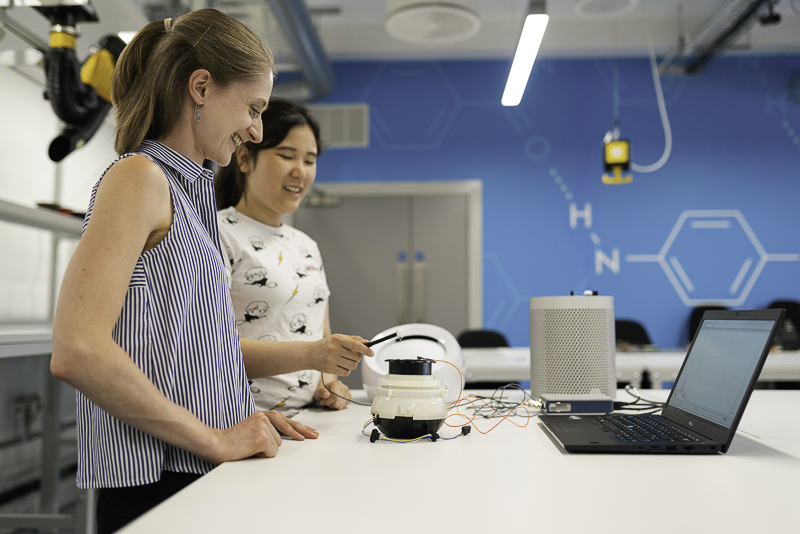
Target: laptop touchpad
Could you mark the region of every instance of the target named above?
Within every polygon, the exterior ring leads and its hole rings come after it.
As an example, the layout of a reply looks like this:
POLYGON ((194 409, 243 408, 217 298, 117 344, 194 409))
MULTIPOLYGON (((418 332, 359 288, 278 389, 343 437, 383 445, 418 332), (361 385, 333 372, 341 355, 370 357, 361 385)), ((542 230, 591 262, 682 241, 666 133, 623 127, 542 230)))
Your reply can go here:
POLYGON ((564 432, 585 432, 591 428, 581 421, 573 421, 565 418, 562 422, 561 420, 557 423, 552 421, 548 421, 549 425, 557 428, 564 432))

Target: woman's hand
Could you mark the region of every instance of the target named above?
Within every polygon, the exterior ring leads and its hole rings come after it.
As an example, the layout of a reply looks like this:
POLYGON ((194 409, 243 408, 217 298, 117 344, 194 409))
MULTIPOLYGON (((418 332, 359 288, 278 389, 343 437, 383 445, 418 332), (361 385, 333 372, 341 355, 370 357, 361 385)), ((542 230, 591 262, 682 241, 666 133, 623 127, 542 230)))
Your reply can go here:
POLYGON ((305 370, 315 370, 341 376, 347 376, 357 366, 363 355, 373 356, 374 352, 363 343, 368 341, 358 336, 347 336, 340 334, 334 334, 317 341, 288 341, 284 342, 253 340, 240 337, 240 341, 247 375, 249 379, 268 377, 305 370))
POLYGON ((272 458, 276 456, 282 441, 269 416, 264 412, 257 412, 235 425, 223 430, 216 429, 216 442, 212 447, 210 454, 197 453, 200 457, 212 463, 216 464, 255 456, 272 458))
POLYGON ((264 413, 269 419, 275 429, 280 433, 296 441, 302 441, 307 438, 312 439, 317 439, 319 434, 316 430, 287 417, 283 413, 276 411, 265 411, 264 413))
POLYGON ((359 336, 348 336, 340 334, 332 334, 316 342, 312 342, 309 356, 309 368, 339 376, 348 376, 357 366, 363 355, 373 356, 374 352, 364 344, 367 340, 359 336))
POLYGON ((333 375, 322 375, 314 396, 314 400, 318 402, 323 406, 336 410, 340 410, 344 408, 349 404, 348 400, 352 400, 352 396, 348 387, 333 375), (326 384, 328 389, 324 388, 326 384))

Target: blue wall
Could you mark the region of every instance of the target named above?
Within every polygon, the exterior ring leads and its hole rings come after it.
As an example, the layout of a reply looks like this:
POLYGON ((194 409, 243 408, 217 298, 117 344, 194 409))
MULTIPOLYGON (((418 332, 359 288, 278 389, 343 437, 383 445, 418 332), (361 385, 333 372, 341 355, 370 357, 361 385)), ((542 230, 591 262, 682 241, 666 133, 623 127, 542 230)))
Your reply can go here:
POLYGON ((370 146, 365 149, 328 150, 321 159, 318 181, 427 181, 481 179, 484 185, 484 325, 504 332, 514 346, 528 346, 528 297, 570 294, 592 289, 615 298, 616 318, 636 318, 645 324, 655 344, 669 348, 685 344, 690 307, 715 300, 734 308, 759 308, 778 298, 800 299, 800 106, 789 99, 786 84, 793 73, 800 71, 800 57, 725 57, 717 60, 698 76, 685 78, 661 78, 674 141, 671 157, 659 171, 636 175, 627 186, 602 184, 602 137, 612 127, 614 72, 618 73, 621 136, 631 140, 632 162, 644 166, 659 160, 665 145, 648 59, 540 59, 536 64, 520 107, 504 108, 499 104, 509 65, 504 61, 402 62, 335 63, 337 86, 325 102, 367 102, 371 105, 370 146))

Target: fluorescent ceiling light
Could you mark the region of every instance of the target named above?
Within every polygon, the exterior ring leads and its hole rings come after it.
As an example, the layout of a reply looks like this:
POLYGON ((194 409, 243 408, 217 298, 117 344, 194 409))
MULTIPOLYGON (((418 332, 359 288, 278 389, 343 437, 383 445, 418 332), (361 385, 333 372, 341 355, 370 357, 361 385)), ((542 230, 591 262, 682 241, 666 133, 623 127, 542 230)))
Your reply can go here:
POLYGON ((138 31, 119 31, 118 34, 119 38, 123 40, 126 44, 130 42, 137 32, 138 31))
POLYGON ((525 20, 520 38, 511 67, 505 89, 501 100, 502 106, 517 106, 521 100, 549 20, 549 16, 544 13, 544 1, 531 1, 528 14, 525 20))

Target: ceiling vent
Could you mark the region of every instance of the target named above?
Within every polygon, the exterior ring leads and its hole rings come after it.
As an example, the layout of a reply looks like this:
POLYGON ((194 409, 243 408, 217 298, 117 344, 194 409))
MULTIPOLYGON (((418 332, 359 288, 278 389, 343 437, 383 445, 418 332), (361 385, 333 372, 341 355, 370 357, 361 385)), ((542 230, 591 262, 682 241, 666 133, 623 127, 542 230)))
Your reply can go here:
POLYGON ((409 5, 389 13, 385 21, 385 27, 388 33, 399 40, 414 44, 429 45, 445 45, 460 42, 468 39, 475 35, 480 30, 481 22, 477 13, 472 10, 460 5, 437 2, 423 2, 409 5))
POLYGON ((578 0, 575 5, 575 9, 576 13, 586 18, 601 19, 618 17, 628 13, 634 9, 638 5, 638 0, 578 0))
POLYGON ((338 104, 332 105, 324 104, 316 104, 308 106, 320 125, 320 137, 325 148, 352 148, 369 146, 369 104, 338 104))

